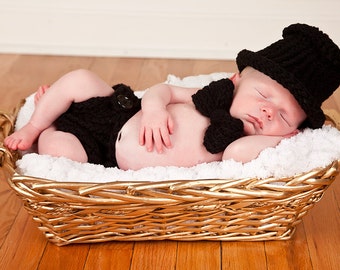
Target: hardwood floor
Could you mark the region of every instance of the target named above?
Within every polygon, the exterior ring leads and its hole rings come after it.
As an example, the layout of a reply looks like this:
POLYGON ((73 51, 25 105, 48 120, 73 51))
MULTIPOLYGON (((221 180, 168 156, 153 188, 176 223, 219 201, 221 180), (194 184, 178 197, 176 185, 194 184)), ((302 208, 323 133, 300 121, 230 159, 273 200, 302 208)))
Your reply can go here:
MULTIPOLYGON (((201 269, 205 270, 224 269, 306 269, 325 270, 340 269, 340 176, 326 192, 323 199, 304 217, 293 238, 287 241, 253 242, 182 242, 170 241, 148 242, 110 242, 98 244, 83 244, 58 247, 48 242, 27 213, 19 199, 4 180, 0 178, 0 269, 70 269, 74 270, 81 269, 162 269, 201 269)), ((171 73, 180 77, 221 71, 232 72, 237 70, 234 61, 200 60, 154 59, 46 56, 24 55, 0 55, 0 110, 10 110, 23 98, 34 92, 39 85, 52 82, 68 71, 79 68, 87 68, 97 73, 106 81, 112 84, 123 82, 135 89, 144 89, 151 85, 165 80, 167 75, 171 73)), ((324 107, 340 110, 340 89, 325 103, 324 107)))

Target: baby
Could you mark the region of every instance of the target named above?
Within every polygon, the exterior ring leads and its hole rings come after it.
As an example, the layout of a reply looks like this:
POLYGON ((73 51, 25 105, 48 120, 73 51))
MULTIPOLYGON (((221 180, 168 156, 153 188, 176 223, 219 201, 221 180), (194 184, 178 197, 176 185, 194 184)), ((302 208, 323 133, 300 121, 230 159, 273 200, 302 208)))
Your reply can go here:
POLYGON ((89 162, 135 170, 145 167, 156 166, 180 166, 189 167, 200 163, 232 159, 243 162, 251 161, 265 148, 277 145, 282 139, 296 134, 299 128, 307 127, 316 128, 321 127, 325 119, 320 105, 338 88, 340 81, 340 50, 331 39, 317 28, 302 24, 294 24, 284 29, 282 39, 257 52, 244 50, 239 53, 236 60, 240 72, 231 77, 214 82, 202 89, 181 87, 165 84, 161 84, 150 87, 140 101, 129 87, 122 85, 111 87, 90 71, 84 70, 76 70, 63 76, 48 88, 40 87, 36 96, 36 108, 29 122, 22 128, 5 139, 5 145, 12 150, 27 150, 38 138, 38 153, 56 156, 63 156, 79 162, 89 162))

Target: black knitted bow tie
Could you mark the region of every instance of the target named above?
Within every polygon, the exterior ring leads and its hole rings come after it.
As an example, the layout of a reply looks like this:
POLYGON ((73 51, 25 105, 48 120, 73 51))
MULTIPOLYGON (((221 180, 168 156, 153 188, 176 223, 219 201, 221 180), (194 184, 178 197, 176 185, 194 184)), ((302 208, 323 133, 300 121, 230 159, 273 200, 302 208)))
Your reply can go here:
POLYGON ((223 79, 212 83, 200 90, 192 96, 192 98, 197 110, 203 115, 210 118, 210 124, 205 133, 203 144, 209 152, 215 154, 224 151, 227 146, 232 142, 243 136, 244 136, 244 127, 242 121, 239 119, 233 118, 230 114, 230 109, 233 99, 234 83, 229 79, 223 79))

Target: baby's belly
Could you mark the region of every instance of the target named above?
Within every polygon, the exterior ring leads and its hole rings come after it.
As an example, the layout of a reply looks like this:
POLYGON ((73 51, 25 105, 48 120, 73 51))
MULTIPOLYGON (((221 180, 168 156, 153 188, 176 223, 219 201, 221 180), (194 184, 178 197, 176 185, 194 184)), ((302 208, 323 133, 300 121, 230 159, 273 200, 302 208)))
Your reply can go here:
POLYGON ((204 133, 209 124, 209 119, 201 115, 192 105, 176 104, 168 105, 168 109, 172 116, 174 121, 174 131, 171 135, 172 148, 164 148, 163 153, 159 153, 155 150, 151 152, 147 151, 145 146, 139 145, 139 133, 141 113, 140 111, 126 123, 121 130, 116 142, 116 157, 119 168, 126 170, 129 169, 136 170, 144 167, 163 166, 171 166, 190 167, 201 163, 221 160, 222 154, 212 154, 207 151, 203 144, 204 133))

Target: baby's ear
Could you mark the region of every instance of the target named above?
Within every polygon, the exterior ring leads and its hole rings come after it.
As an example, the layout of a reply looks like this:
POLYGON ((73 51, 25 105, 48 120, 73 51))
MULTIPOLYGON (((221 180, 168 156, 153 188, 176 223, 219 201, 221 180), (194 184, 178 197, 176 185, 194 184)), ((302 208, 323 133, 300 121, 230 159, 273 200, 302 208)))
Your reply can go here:
POLYGON ((240 78, 240 73, 238 72, 236 73, 234 73, 230 78, 230 79, 233 83, 235 87, 238 83, 240 78))
POLYGON ((283 137, 288 138, 289 138, 298 134, 300 131, 301 130, 297 129, 288 134, 283 137))

